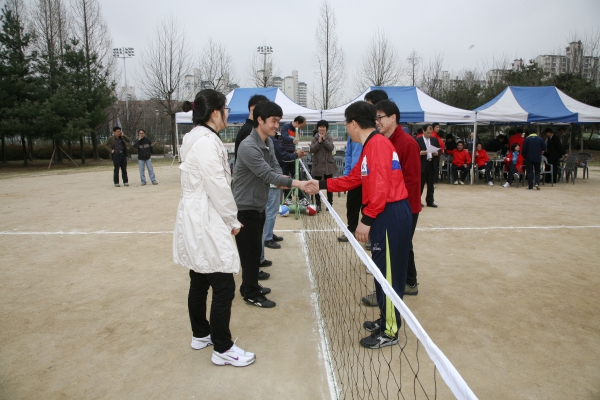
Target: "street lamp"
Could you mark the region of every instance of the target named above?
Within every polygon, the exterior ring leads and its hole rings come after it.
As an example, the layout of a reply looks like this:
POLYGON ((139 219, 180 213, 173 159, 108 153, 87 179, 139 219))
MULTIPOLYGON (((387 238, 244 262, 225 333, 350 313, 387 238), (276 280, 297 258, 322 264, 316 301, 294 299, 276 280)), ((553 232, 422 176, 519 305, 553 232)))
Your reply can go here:
POLYGON ((263 67, 263 84, 265 88, 267 86, 268 78, 266 66, 266 59, 267 55, 272 54, 273 50, 271 46, 265 46, 259 46, 257 47, 257 51, 258 53, 263 55, 264 56, 263 67))
POLYGON ((113 56, 117 58, 122 58, 124 63, 124 73, 126 101, 126 117, 127 123, 129 123, 128 100, 129 97, 128 90, 126 74, 126 68, 125 59, 134 57, 134 48, 126 47, 121 48, 113 48, 113 56))

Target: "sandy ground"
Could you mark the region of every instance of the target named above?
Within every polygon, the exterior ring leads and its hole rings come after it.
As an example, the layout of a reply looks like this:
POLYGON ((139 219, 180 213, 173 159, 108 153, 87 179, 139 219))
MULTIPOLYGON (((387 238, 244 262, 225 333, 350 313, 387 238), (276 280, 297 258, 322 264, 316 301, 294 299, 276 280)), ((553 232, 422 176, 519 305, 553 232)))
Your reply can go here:
MULTIPOLYGON (((265 284, 272 288, 277 307, 269 311, 245 305, 239 295, 235 297, 231 327, 238 345, 257 354, 257 363, 246 368, 216 367, 210 361, 211 348, 195 351, 189 347, 191 336, 187 311, 187 270, 172 263, 171 250, 172 230, 180 192, 177 168, 156 167, 159 186, 140 186, 135 164, 130 170, 131 187, 113 188, 111 166, 86 172, 35 174, 0 180, 0 399, 93 398, 311 399, 328 398, 330 393, 311 294, 311 286, 299 233, 300 221, 279 217, 275 228, 284 239, 282 250, 268 250, 267 256, 275 265, 265 270, 273 275, 265 284)), ((427 332, 456 368, 478 397, 493 399, 591 399, 600 398, 600 252, 598 244, 600 237, 600 169, 592 168, 589 180, 542 186, 542 191, 529 191, 524 188, 436 185, 437 209, 425 208, 420 217, 415 241, 420 295, 404 299, 427 332)), ((333 202, 340 215, 345 215, 344 195, 333 202)))

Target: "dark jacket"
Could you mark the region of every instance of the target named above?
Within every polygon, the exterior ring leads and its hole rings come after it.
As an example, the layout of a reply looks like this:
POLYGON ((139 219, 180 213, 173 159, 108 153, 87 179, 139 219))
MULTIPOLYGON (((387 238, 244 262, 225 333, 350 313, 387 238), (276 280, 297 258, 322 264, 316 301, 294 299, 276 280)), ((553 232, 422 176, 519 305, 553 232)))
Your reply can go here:
POLYGON ((248 136, 249 136, 253 128, 253 120, 251 119, 246 119, 246 121, 242 127, 240 129, 236 137, 234 151, 235 158, 237 159, 237 154, 239 146, 244 139, 248 136))
POLYGON ((554 134, 548 141, 547 147, 546 156, 549 162, 558 162, 566 153, 566 152, 562 144, 558 135, 554 134))
POLYGON ((281 128, 281 135, 278 136, 283 148, 290 153, 295 151, 295 145, 293 141, 298 138, 295 137, 295 129, 292 122, 287 124, 284 124, 281 128))
POLYGON ((138 160, 147 160, 151 158, 152 151, 153 145, 152 147, 152 142, 149 138, 145 137, 140 140, 138 139, 133 143, 133 147, 137 148, 138 150, 138 160))
POLYGON ((546 143, 536 134, 532 134, 524 140, 521 152, 525 161, 533 163, 537 163, 541 162, 542 153, 546 148, 546 143))
POLYGON ((501 152, 504 156, 508 151, 508 144, 506 139, 505 137, 502 143, 498 138, 494 138, 487 142, 484 148, 487 152, 501 152))
POLYGON ((269 138, 274 148, 276 157, 279 164, 283 171, 285 165, 294 162, 298 158, 298 154, 294 152, 295 153, 289 153, 284 150, 280 142, 277 138, 269 138))
MULTIPOLYGON (((434 169, 434 174, 437 174, 438 170, 439 162, 439 152, 442 150, 438 150, 438 156, 433 156, 432 161, 434 169)), ((425 140, 424 135, 416 139, 422 152, 426 150, 425 140)), ((421 156, 421 173, 424 172, 428 162, 427 159, 427 154, 421 156)), ((430 142, 431 145, 439 148, 440 146, 438 140, 431 135, 430 142)))
MULTIPOLYGON (((122 133, 121 138, 123 139, 124 147, 124 151, 127 157, 130 157, 130 151, 131 139, 126 136, 122 133)), ((112 159, 112 150, 114 150, 115 140, 115 135, 111 135, 104 144, 104 146, 108 148, 112 159)))

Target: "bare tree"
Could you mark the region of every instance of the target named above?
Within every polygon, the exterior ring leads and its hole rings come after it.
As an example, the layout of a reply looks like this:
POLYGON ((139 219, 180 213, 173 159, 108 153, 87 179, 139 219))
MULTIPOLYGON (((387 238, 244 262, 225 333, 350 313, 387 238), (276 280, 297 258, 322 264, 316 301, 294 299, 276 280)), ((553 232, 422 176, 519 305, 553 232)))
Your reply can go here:
POLYGON ((422 91, 435 98, 440 98, 443 93, 443 85, 444 81, 443 72, 443 55, 437 54, 423 67, 422 71, 421 80, 419 86, 422 91))
POLYGON ((386 34, 378 31, 377 34, 373 37, 369 48, 364 57, 360 68, 355 79, 355 83, 358 90, 362 91, 369 86, 378 86, 395 85, 400 81, 402 74, 401 67, 396 50, 392 46, 386 34))
POLYGON ((336 27, 336 20, 334 11, 327 0, 321 5, 321 13, 316 32, 317 51, 316 56, 317 70, 317 80, 319 87, 313 97, 313 101, 316 106, 321 109, 328 109, 338 105, 341 98, 344 87, 345 72, 344 63, 344 53, 341 46, 338 43, 338 38, 335 31, 336 27))
POLYGON ((33 29, 36 34, 37 39, 35 43, 36 48, 41 54, 45 54, 49 59, 49 64, 58 64, 62 63, 62 57, 64 46, 68 39, 70 32, 69 18, 67 8, 62 0, 38 0, 33 4, 32 17, 33 29))
POLYGON ((225 94, 229 91, 230 84, 236 80, 233 62, 224 45, 209 38, 207 43, 200 57, 198 72, 196 79, 199 81, 197 87, 213 89, 225 94))
POLYGON ((569 45, 565 50, 565 54, 567 58, 567 73, 578 75, 590 81, 595 84, 599 83, 600 75, 600 29, 596 29, 589 33, 587 31, 582 34, 578 33, 572 33, 568 39, 569 45))
MULTIPOLYGON (((88 91, 91 92, 94 85, 93 75, 101 75, 106 77, 109 81, 114 81, 115 72, 115 58, 110 55, 112 43, 105 20, 102 15, 100 5, 98 0, 73 0, 72 5, 72 12, 73 18, 72 22, 73 32, 75 36, 83 46, 85 55, 88 81, 88 91)), ((91 124, 90 128, 94 159, 99 159, 98 150, 98 142, 96 132, 98 127, 103 124, 106 118, 103 111, 95 110, 92 114, 94 118, 90 119, 91 124)), ((80 137, 80 145, 83 146, 83 139, 80 137)))
POLYGON ((411 82, 411 86, 416 86, 418 77, 419 69, 419 65, 421 62, 421 56, 413 49, 407 58, 408 66, 408 74, 411 82))
POLYGON ((190 52, 187 48, 183 32, 178 28, 179 24, 173 16, 169 16, 157 24, 155 37, 149 46, 142 53, 142 74, 141 85, 144 92, 150 99, 155 99, 164 112, 171 117, 174 152, 174 156, 177 149, 177 140, 175 126, 175 113, 181 109, 180 97, 183 90, 184 79, 186 74, 190 69, 191 61, 190 52))

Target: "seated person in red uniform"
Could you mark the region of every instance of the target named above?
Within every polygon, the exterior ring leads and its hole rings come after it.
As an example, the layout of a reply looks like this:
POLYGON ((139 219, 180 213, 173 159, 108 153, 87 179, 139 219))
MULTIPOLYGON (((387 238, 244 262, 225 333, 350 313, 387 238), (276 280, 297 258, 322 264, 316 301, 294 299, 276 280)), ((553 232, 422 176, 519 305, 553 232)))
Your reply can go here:
MULTIPOLYGON (((375 106, 363 101, 352 103, 345 111, 346 129, 352 141, 361 143, 363 147, 359 160, 347 176, 319 181, 319 187, 330 192, 342 192, 351 190, 362 184, 363 216, 355 231, 355 239, 361 242, 371 241, 372 260, 400 299, 404 295, 411 242, 412 228, 412 212, 399 158, 391 141, 375 130, 376 110, 375 106)), ((360 340, 360 345, 367 348, 375 349, 396 344, 401 321, 399 312, 383 291, 380 283, 375 280, 377 300, 380 311, 380 319, 373 321, 366 321, 363 326, 372 334, 360 340)))
POLYGON ((460 139, 456 144, 457 148, 454 150, 446 151, 446 153, 453 156, 452 165, 452 170, 454 182, 455 186, 459 184, 464 185, 464 181, 468 172, 471 162, 471 158, 468 152, 464 147, 464 142, 460 139), (458 173, 459 169, 461 172, 460 181, 458 178, 458 173))
POLYGON ((511 147, 511 150, 504 159, 505 169, 508 173, 507 182, 502 186, 506 188, 509 187, 512 183, 514 179, 518 179, 520 178, 519 174, 523 171, 523 167, 524 159, 520 152, 520 147, 518 143, 514 143, 511 147))
POLYGON ((485 179, 488 186, 494 186, 492 178, 492 173, 493 163, 490 159, 486 151, 481 147, 483 147, 481 143, 478 143, 476 147, 475 156, 475 162, 477 165, 479 171, 485 170, 485 179))

